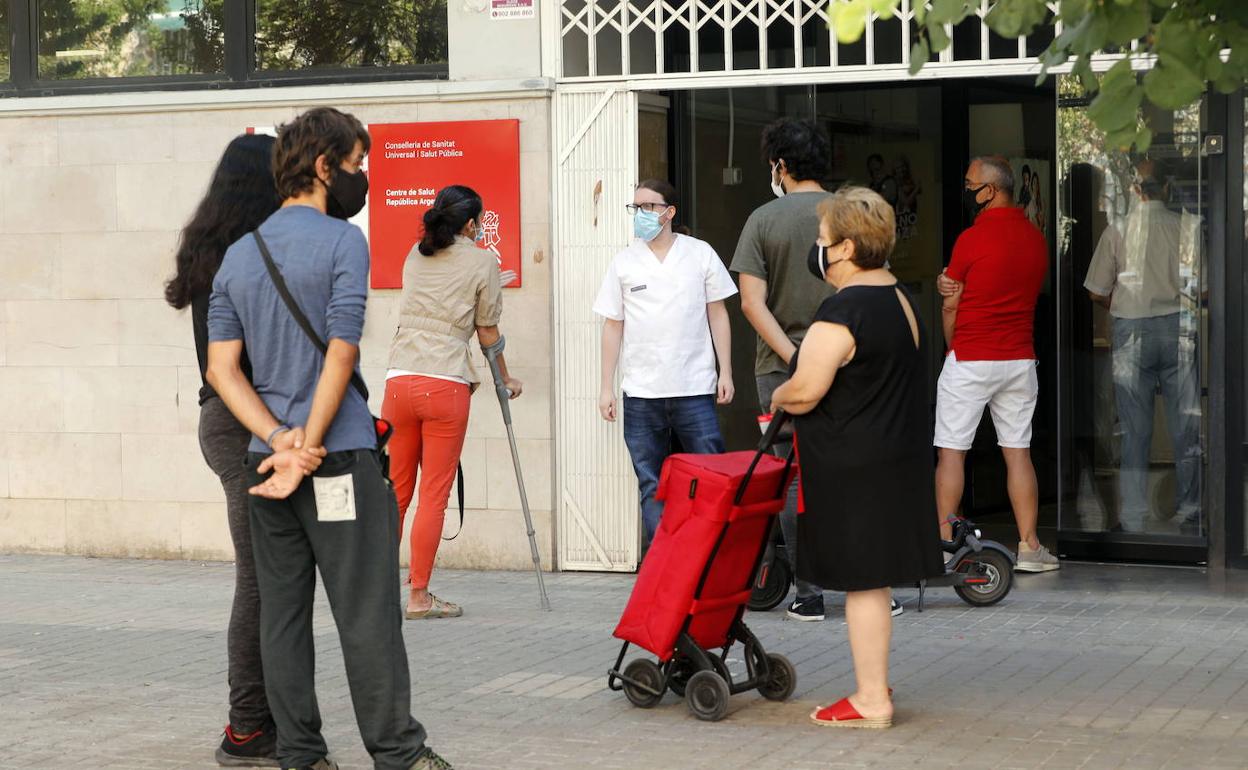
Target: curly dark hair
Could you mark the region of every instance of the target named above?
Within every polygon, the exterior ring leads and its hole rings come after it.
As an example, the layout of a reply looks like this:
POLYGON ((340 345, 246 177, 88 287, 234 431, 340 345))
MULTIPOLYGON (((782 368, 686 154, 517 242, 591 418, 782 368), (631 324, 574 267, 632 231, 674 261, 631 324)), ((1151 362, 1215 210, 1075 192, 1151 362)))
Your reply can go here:
POLYGON ((783 160, 785 167, 792 178, 798 181, 812 180, 822 182, 830 173, 831 153, 831 144, 827 133, 821 125, 814 120, 782 118, 764 127, 761 140, 762 158, 765 163, 770 164, 783 160))
POLYGON ((451 185, 439 191, 431 208, 426 211, 423 218, 424 230, 418 249, 423 256, 432 256, 437 252, 450 246, 469 221, 478 221, 483 209, 483 201, 473 189, 460 185, 451 185))
POLYGON ((290 122, 279 127, 276 147, 274 151, 273 171, 279 196, 284 200, 311 191, 317 179, 316 159, 323 154, 332 174, 336 174, 342 162, 350 156, 357 141, 361 143, 366 154, 370 149, 372 141, 360 121, 351 115, 326 106, 306 111, 290 122))
POLYGON ((206 193, 182 231, 175 258, 176 273, 165 285, 165 300, 175 308, 182 309, 189 305, 194 297, 208 291, 229 245, 257 227, 279 208, 279 202, 272 171, 272 158, 275 141, 272 136, 243 134, 230 141, 215 170, 206 193))

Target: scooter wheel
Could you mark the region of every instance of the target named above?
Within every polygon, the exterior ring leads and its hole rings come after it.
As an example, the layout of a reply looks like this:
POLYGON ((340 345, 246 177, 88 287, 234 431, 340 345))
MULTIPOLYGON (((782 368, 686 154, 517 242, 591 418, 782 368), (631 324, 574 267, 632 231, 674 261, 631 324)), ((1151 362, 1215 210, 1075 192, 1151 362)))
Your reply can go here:
POLYGON ((782 603, 788 595, 792 579, 791 569, 786 557, 779 553, 769 566, 765 582, 762 586, 755 585, 747 604, 749 610, 759 612, 769 611, 782 603))
POLYGON ((728 684, 717 672, 703 670, 696 673, 690 678, 686 687, 686 699, 689 709, 700 721, 718 721, 726 715, 730 693, 728 684))
POLYGON ((990 606, 1002 600, 1011 591, 1014 574, 1012 561, 1000 552, 986 549, 978 553, 968 556, 955 568, 959 571, 974 570, 976 564, 982 565, 988 582, 982 585, 967 585, 955 586, 954 590, 961 599, 974 606, 990 606))
POLYGON ((785 701, 794 693, 797 678, 794 666, 785 656, 769 652, 766 657, 770 668, 770 674, 767 680, 759 686, 758 691, 764 698, 774 701, 785 701))
POLYGON ((629 701, 635 706, 641 708, 653 708, 661 701, 664 687, 663 675, 659 666, 649 659, 635 659, 625 667, 623 685, 624 692, 629 701), (654 690, 657 694, 652 693, 629 682, 630 678, 634 682, 654 690))

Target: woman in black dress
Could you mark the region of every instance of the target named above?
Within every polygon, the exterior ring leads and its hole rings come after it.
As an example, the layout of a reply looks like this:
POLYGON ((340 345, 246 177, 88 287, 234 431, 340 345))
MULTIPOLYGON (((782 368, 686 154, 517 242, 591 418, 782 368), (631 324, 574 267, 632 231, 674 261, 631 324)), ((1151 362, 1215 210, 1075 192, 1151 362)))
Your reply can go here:
POLYGON ((821 725, 888 728, 893 714, 887 671, 891 632, 890 585, 909 584, 944 572, 935 518, 933 458, 925 332, 918 319, 914 302, 885 266, 895 243, 895 212, 877 193, 862 187, 846 187, 820 204, 820 234, 808 260, 813 274, 839 290, 822 304, 791 366, 791 378, 774 393, 772 407, 795 414, 803 500, 798 526, 798 576, 829 589, 846 591, 846 617, 857 682, 857 692, 812 714, 812 720, 821 725))

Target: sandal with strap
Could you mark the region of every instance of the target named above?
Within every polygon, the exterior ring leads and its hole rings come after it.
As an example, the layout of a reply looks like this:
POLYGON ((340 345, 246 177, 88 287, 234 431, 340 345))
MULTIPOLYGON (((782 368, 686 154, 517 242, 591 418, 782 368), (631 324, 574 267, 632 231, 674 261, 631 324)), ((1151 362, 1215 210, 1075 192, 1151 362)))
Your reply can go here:
POLYGON ((413 611, 409 610, 405 612, 405 618, 409 620, 420 619, 433 619, 459 617, 463 615, 463 609, 458 605, 443 600, 431 594, 431 605, 429 609, 421 611, 413 611))
POLYGON ((892 724, 891 717, 866 718, 859 713, 846 697, 835 703, 816 710, 811 715, 811 721, 822 726, 854 728, 879 729, 889 728, 892 724))

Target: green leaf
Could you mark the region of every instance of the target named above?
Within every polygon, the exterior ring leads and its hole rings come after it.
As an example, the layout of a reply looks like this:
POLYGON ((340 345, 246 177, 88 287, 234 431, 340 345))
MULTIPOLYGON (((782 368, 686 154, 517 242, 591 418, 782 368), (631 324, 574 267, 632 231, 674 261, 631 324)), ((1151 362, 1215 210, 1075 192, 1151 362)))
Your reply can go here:
POLYGON ((956 23, 966 16, 967 10, 967 0, 932 0, 930 11, 928 15, 929 23, 936 22, 941 24, 950 23, 956 23))
POLYGON ((1087 114, 1094 123, 1106 133, 1119 132, 1129 129, 1133 132, 1139 118, 1139 110, 1145 94, 1136 81, 1128 60, 1124 59, 1117 64, 1103 77, 1098 94, 1089 106, 1087 114))
POLYGON ((1163 57, 1158 63, 1144 78, 1144 91, 1151 103, 1164 109, 1175 110, 1185 107, 1199 99, 1204 90, 1205 82, 1202 78, 1198 77, 1183 63, 1172 57, 1163 57))
POLYGON ((1033 0, 998 0, 986 16, 985 21, 993 31, 1005 38, 1016 38, 1029 34, 1046 19, 1047 9, 1044 3, 1033 0))
POLYGON ((834 30, 839 42, 843 44, 850 44, 859 40, 864 33, 870 8, 865 0, 835 0, 829 10, 829 23, 834 30))
POLYGON ((1147 152, 1151 145, 1153 136, 1151 131, 1147 126, 1141 125, 1137 131, 1134 143, 1137 151, 1141 153, 1147 152))
POLYGON ((1097 92, 1100 87, 1100 82, 1093 71, 1091 66, 1089 57, 1083 56, 1078 59, 1073 67, 1071 73, 1079 78, 1081 85, 1087 93, 1092 94, 1097 92))
POLYGON ((930 60, 930 52, 926 41, 921 40, 913 44, 910 54, 910 59, 909 72, 912 76, 918 73, 930 60))
POLYGON ((891 19, 895 15, 895 11, 901 0, 870 0, 870 7, 880 19, 891 19))
POLYGON ((1146 0, 1116 0, 1116 4, 1103 6, 1103 11, 1107 24, 1107 34, 1110 42, 1122 46, 1126 46, 1138 39, 1144 38, 1148 33, 1152 20, 1151 10, 1146 0))
POLYGON ((1139 132, 1135 124, 1124 128, 1106 133, 1105 138, 1105 143, 1108 148, 1123 151, 1129 150, 1135 143, 1139 135, 1139 132))
POLYGON ((944 28, 943 24, 934 23, 929 15, 929 19, 926 28, 931 53, 939 53, 948 47, 951 41, 944 28))

